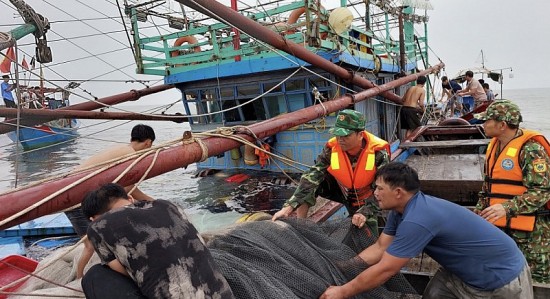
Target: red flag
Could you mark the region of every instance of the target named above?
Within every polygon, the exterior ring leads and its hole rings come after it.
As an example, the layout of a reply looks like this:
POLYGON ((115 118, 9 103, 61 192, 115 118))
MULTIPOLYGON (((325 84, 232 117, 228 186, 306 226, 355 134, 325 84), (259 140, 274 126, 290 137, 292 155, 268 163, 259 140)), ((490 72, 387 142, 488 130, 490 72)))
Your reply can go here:
POLYGON ((24 56, 22 61, 21 64, 24 69, 28 71, 29 70, 29 66, 25 58, 25 56, 24 56))
POLYGON ((5 56, 4 59, 0 65, 0 71, 4 73, 10 73, 11 71, 11 66, 13 61, 15 61, 15 53, 13 47, 9 47, 7 51, 5 56))

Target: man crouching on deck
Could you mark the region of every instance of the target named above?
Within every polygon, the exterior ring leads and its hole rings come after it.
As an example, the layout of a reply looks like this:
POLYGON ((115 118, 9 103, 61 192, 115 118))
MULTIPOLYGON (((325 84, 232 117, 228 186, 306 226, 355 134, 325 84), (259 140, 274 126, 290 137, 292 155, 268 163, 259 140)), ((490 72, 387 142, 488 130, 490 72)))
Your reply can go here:
POLYGON ((423 194, 419 189, 420 185, 417 172, 404 163, 391 162, 376 173, 376 189, 374 193, 381 209, 390 210, 385 228, 376 243, 364 250, 358 255, 370 266, 354 279, 342 286, 331 286, 322 294, 321 299, 348 298, 378 286, 400 271, 409 261, 424 251, 442 266, 425 288, 423 299, 448 298, 490 298, 495 299, 514 298, 533 299, 533 294, 530 270, 525 259, 513 240, 493 225, 467 209, 442 199, 423 194))
POLYGON ((87 232, 88 237, 101 260, 103 265, 95 265, 83 276, 82 285, 86 298, 203 298, 232 299, 233 295, 227 282, 214 263, 213 259, 194 226, 189 222, 182 209, 169 201, 162 200, 135 202, 120 185, 110 183, 87 194, 82 204, 83 214, 92 220, 87 232))

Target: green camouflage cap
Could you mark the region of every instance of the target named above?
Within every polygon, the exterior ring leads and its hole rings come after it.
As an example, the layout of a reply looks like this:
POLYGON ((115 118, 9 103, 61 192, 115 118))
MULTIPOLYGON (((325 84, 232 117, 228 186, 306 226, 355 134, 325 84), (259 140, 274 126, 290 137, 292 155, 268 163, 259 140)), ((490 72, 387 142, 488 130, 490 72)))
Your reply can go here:
POLYGON ((478 114, 474 114, 474 118, 482 120, 486 120, 493 119, 497 121, 504 121, 509 124, 515 125, 519 125, 520 122, 522 122, 522 118, 519 107, 515 104, 508 100, 497 100, 487 107, 486 111, 478 114))
POLYGON ((366 121, 364 116, 360 112, 350 109, 346 109, 339 112, 336 119, 335 127, 330 129, 329 133, 336 136, 346 136, 352 133, 352 132, 361 131, 365 129, 365 125, 366 121))

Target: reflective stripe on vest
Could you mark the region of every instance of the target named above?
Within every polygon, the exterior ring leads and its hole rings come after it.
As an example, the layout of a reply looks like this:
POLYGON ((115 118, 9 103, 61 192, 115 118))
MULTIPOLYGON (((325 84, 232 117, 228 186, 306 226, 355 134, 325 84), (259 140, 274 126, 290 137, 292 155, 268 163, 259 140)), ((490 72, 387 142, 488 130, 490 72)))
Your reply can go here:
MULTIPOLYGON (((537 132, 529 130, 523 130, 523 135, 517 137, 511 140, 496 158, 496 149, 497 139, 493 138, 488 147, 486 155, 485 175, 485 179, 487 186, 487 195, 490 205, 499 204, 504 202, 524 193, 527 189, 523 184, 523 175, 521 167, 519 163, 519 153, 522 147, 528 140, 532 139, 543 145, 547 153, 550 153, 550 145, 543 135, 537 132)), ((525 231, 534 231, 535 216, 523 215, 518 215, 511 218, 508 224, 506 217, 501 217, 493 223, 500 227, 509 227, 513 229, 525 231)))
POLYGON ((332 148, 330 165, 327 170, 336 180, 345 194, 347 198, 351 199, 352 205, 357 206, 364 204, 364 199, 368 198, 372 193, 371 185, 373 181, 376 172, 375 153, 381 150, 385 150, 390 154, 389 144, 385 141, 365 131, 362 131, 363 138, 366 142, 366 146, 361 153, 357 162, 355 169, 352 166, 347 154, 340 147, 335 137, 330 139, 327 143, 327 147, 332 148))

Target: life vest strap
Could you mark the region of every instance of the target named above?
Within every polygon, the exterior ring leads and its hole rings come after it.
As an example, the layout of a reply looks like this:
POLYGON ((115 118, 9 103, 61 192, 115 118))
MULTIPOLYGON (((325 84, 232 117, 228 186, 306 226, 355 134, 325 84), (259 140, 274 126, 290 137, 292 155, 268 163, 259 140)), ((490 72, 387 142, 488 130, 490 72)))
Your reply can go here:
POLYGON ((493 184, 502 184, 518 186, 523 186, 523 181, 504 179, 494 179, 487 176, 485 176, 485 182, 487 182, 493 184))
POLYGON ((516 196, 514 195, 509 194, 493 193, 488 193, 487 192, 486 197, 491 198, 498 198, 510 200, 514 198, 516 196))

